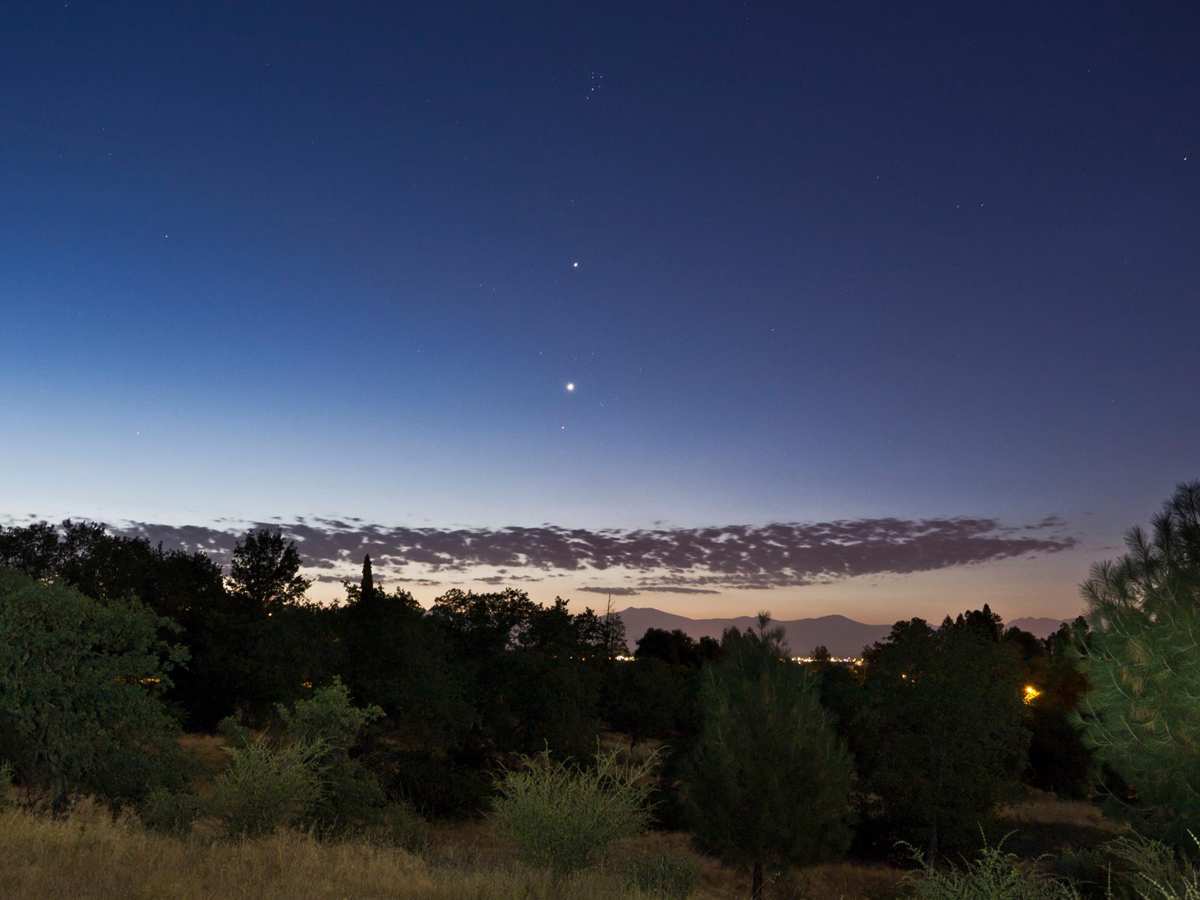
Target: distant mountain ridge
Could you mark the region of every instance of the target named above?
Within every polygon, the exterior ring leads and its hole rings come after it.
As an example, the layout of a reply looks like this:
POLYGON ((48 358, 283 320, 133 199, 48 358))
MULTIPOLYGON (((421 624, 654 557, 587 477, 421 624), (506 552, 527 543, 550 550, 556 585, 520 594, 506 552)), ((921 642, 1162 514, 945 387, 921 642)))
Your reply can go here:
MULTIPOLYGON (((789 646, 796 655, 808 655, 816 646, 824 645, 834 657, 859 656, 865 646, 884 639, 891 632, 892 624, 878 625, 861 623, 840 615, 830 615, 774 623, 784 626, 789 646)), ((631 650, 650 627, 671 631, 678 629, 696 639, 707 636, 719 639, 726 628, 736 627, 744 631, 756 621, 750 616, 727 618, 694 619, 651 608, 630 607, 619 613, 625 626, 627 641, 631 650)), ((1005 627, 1014 626, 1043 638, 1057 630, 1063 620, 1041 617, 1023 617, 1005 623, 1005 627)))

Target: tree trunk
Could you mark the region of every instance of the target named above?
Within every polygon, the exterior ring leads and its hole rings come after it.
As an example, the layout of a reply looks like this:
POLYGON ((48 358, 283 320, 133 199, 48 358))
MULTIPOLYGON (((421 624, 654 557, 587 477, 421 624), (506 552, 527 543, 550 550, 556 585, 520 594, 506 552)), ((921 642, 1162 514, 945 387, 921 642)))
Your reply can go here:
POLYGON ((753 866, 752 881, 752 900, 762 900, 763 894, 763 867, 761 859, 756 859, 753 866))
POLYGON ((929 842, 927 847, 926 862, 930 865, 936 864, 938 856, 939 848, 938 820, 936 814, 933 819, 929 842))

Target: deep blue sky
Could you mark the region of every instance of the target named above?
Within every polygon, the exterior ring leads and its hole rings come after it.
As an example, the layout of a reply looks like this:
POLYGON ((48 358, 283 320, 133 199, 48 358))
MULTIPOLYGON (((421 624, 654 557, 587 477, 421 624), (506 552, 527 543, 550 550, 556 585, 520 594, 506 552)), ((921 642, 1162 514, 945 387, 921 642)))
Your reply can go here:
MULTIPOLYGON (((845 611, 864 619, 966 606, 982 595, 1013 613, 1072 611, 1086 566, 1184 479, 1200 476, 1200 8, 1188 3, 838 5, 562 4, 104 4, 8 4, 0 16, 0 513, 183 525, 337 514, 383 525, 621 529, 975 515, 1019 527, 1059 515, 1072 550, 933 572, 807 588, 702 582, 721 594, 653 597, 677 612, 738 611, 766 603, 782 615, 845 611)), ((645 583, 647 574, 584 569, 533 590, 645 583)))

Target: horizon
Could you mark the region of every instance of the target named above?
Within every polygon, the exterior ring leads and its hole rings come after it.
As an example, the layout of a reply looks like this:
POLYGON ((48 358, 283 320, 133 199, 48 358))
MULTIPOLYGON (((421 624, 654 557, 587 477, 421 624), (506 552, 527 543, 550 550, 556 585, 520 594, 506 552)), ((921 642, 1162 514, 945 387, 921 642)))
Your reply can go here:
POLYGON ((635 601, 697 619, 771 611, 780 621, 834 614, 870 624, 918 616, 930 621, 988 604, 1005 618, 1074 618, 1090 564, 1120 555, 1125 529, 1146 524, 1178 483, 1200 476, 1194 335, 1200 332, 1200 131, 1193 45, 1198 9, 965 8, 884 16, 871 8, 650 10, 636 4, 508 9, 158 7, 136 10, 63 3, 0 13, 0 76, 15 89, 0 116, 6 195, 0 210, 0 422, 0 525, 78 518, 222 558, 248 527, 279 527, 298 541, 320 602, 334 599, 370 552, 381 584, 408 588, 425 606, 446 589, 522 588, 541 603, 563 595, 574 607, 635 601))

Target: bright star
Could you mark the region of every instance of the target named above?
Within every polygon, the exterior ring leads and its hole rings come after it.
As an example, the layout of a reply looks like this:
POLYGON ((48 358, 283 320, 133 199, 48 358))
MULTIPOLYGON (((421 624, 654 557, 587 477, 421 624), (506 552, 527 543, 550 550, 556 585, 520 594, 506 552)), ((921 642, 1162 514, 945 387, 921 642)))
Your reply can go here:
POLYGON ((574 391, 575 387, 575 383, 569 383, 566 385, 566 389, 569 393, 570 392, 574 391))
POLYGON ((574 268, 578 268, 579 264, 578 262, 573 262, 573 266, 574 268))

